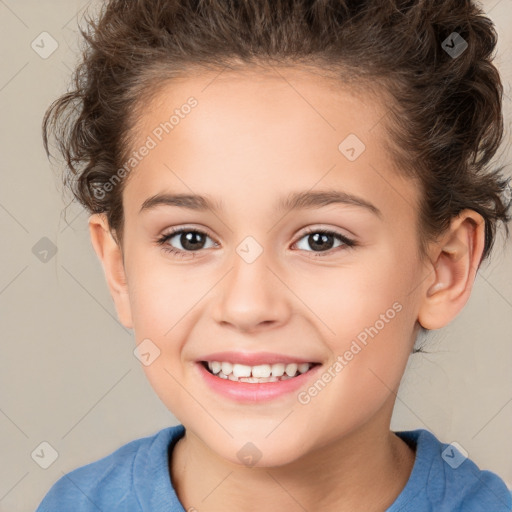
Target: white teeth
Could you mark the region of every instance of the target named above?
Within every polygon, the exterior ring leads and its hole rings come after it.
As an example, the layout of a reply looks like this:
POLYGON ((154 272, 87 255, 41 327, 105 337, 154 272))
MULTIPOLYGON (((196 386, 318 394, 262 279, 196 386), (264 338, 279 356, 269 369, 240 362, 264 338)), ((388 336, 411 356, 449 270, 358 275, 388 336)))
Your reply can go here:
POLYGON ((222 371, 225 375, 229 375, 232 372, 233 366, 231 363, 227 362, 223 362, 221 366, 222 370, 222 371))
POLYGON ((311 367, 311 363, 291 363, 286 365, 282 363, 257 365, 252 367, 244 364, 214 361, 210 361, 206 364, 211 372, 221 378, 235 381, 255 383, 268 382, 276 382, 280 380, 286 380, 308 371, 311 367))
POLYGON ((285 365, 281 363, 276 363, 278 364, 273 364, 271 368, 272 376, 277 377, 281 377, 284 373, 285 369, 285 365))
POLYGON ((234 363, 232 372, 234 376, 238 378, 241 377, 250 377, 251 375, 251 367, 246 365, 239 364, 235 364, 234 363))
POLYGON ((252 383, 256 383, 265 382, 268 380, 264 379, 260 379, 253 377, 243 377, 237 380, 241 381, 239 382, 252 383))
POLYGON ((301 374, 306 372, 308 371, 310 366, 309 363, 298 364, 298 370, 301 374))
POLYGON ((292 377, 296 374, 298 366, 294 363, 286 365, 285 371, 288 376, 292 377))
POLYGON ((264 365, 260 365, 252 367, 252 376, 258 378, 266 378, 270 377, 271 373, 271 366, 267 364, 262 364, 264 365))

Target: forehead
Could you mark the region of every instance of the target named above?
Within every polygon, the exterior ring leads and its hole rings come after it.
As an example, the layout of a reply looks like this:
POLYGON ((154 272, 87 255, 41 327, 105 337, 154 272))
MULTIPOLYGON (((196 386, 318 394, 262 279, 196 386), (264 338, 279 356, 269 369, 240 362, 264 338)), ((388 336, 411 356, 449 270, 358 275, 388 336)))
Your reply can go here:
POLYGON ((268 133, 270 138, 276 133, 309 139, 313 142, 320 139, 329 144, 331 138, 335 141, 346 135, 346 131, 358 132, 361 137, 375 129, 374 144, 382 133, 377 126, 387 111, 389 98, 384 88, 379 89, 353 80, 347 75, 337 79, 324 76, 307 68, 285 67, 259 68, 249 67, 243 70, 197 71, 166 82, 153 97, 149 105, 142 105, 142 114, 136 129, 141 138, 152 131, 158 124, 164 122, 191 97, 196 98, 199 108, 193 108, 192 122, 180 123, 180 130, 173 128, 173 137, 188 136, 183 125, 192 123, 196 139, 206 142, 230 130, 236 130, 240 137, 247 134, 253 137, 257 131, 261 137, 268 133), (212 124, 217 125, 212 132, 212 124))
POLYGON ((384 174, 391 172, 392 163, 382 143, 387 135, 381 122, 387 111, 386 100, 368 89, 325 78, 316 73, 293 68, 275 68, 262 72, 251 70, 244 72, 227 71, 196 74, 166 82, 150 104, 143 106, 143 114, 136 128, 135 150, 151 137, 154 147, 132 172, 129 180, 137 184, 139 206, 149 196, 165 189, 211 194, 215 198, 242 196, 249 198, 259 195, 270 200, 291 190, 307 190, 319 183, 321 188, 337 187, 359 195, 371 195, 382 191, 384 174), (191 98, 195 99, 195 106, 184 108, 191 98), (174 113, 173 123, 168 122, 174 113), (271 199, 269 192, 275 193, 271 199))

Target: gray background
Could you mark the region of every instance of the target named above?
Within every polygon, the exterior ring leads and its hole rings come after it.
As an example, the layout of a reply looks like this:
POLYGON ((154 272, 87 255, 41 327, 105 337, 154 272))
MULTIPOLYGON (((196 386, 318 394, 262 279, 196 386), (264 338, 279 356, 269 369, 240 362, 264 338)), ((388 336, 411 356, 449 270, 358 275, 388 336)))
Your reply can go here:
MULTIPOLYGON (((77 20, 89 2, 64 0, 0 0, 1 66, 0 70, 1 154, 0 217, 1 240, 0 263, 0 331, 3 339, 0 369, 0 511, 32 511, 52 485, 64 473, 109 454, 123 444, 178 422, 153 393, 134 354, 134 336, 118 323, 101 268, 89 240, 86 214, 73 202, 61 196, 60 185, 41 145, 40 123, 46 107, 66 89, 77 54, 77 20), (59 43, 56 51, 45 60, 30 45, 45 38, 44 51, 50 49, 50 39, 40 33, 47 32, 59 43), (51 450, 40 443, 48 442, 59 455, 46 470, 39 465, 50 462, 51 450), (58 248, 41 261, 50 245, 45 237, 58 248)), ((430 335, 430 348, 435 354, 412 356, 399 392, 391 428, 395 430, 427 428, 445 442, 457 441, 480 467, 495 471, 512 487, 511 441, 512 413, 512 247, 499 236, 491 261, 480 270, 471 299, 461 314, 447 327, 430 335)), ((488 0, 481 4, 496 24, 500 38, 497 62, 505 84, 506 141, 497 160, 510 163, 512 42, 512 0, 488 0)))

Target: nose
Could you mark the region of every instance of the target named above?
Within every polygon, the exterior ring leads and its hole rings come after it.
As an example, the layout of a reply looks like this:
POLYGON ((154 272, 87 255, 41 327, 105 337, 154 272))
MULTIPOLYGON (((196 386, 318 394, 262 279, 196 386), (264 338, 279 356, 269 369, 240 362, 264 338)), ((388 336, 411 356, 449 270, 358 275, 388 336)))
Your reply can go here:
POLYGON ((291 301, 292 295, 278 276, 279 272, 278 268, 269 262, 265 251, 254 261, 249 263, 235 252, 232 262, 233 263, 230 273, 219 283, 220 291, 216 298, 214 318, 218 323, 224 326, 230 326, 241 331, 250 332, 262 329, 274 328, 287 322, 292 312, 291 301))

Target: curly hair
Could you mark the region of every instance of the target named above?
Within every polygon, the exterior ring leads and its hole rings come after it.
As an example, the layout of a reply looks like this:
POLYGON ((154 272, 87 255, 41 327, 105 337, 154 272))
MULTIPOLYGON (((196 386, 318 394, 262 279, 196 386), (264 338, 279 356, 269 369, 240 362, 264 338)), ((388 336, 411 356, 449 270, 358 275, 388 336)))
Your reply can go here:
POLYGON ((64 183, 90 213, 105 213, 114 236, 121 245, 123 224, 122 193, 127 177, 114 187, 106 187, 127 159, 143 106, 157 94, 164 82, 197 70, 241 69, 254 63, 307 66, 326 76, 364 86, 369 90, 381 88, 392 100, 384 122, 390 138, 387 147, 399 170, 419 183, 421 195, 418 214, 419 252, 424 255, 426 244, 448 228, 450 220, 466 207, 481 214, 485 222, 484 260, 493 246, 498 221, 504 222, 508 237, 511 200, 507 192, 508 180, 490 163, 503 139, 502 95, 503 88, 498 71, 492 63, 497 37, 493 24, 471 0, 108 0, 103 4, 97 20, 88 17, 86 30, 79 29, 85 41, 81 60, 73 76, 74 88, 53 102, 44 115, 42 128, 45 151, 50 158, 49 137, 53 133, 66 164, 64 183), (457 56, 447 51, 455 47, 454 38, 468 45, 457 56), (108 193, 96 194, 95 189, 103 186, 108 193))

